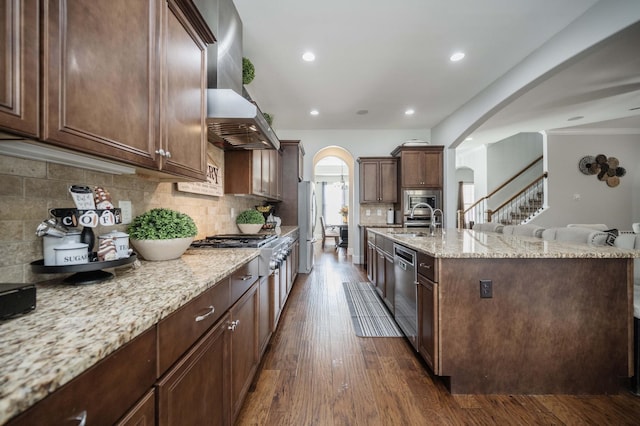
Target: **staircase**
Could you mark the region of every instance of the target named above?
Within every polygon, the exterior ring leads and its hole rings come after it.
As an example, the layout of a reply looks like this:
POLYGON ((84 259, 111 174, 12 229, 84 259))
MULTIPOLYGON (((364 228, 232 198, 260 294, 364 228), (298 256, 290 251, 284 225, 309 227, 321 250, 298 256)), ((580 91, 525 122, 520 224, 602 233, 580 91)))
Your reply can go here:
MULTIPOLYGON (((500 218, 500 223, 507 225, 514 225, 527 223, 542 211, 544 194, 541 190, 531 196, 522 200, 518 205, 516 211, 509 211, 508 216, 500 218)), ((496 215, 497 211, 492 214, 496 215)))
POLYGON ((547 173, 545 172, 514 195, 511 196, 499 206, 492 210, 488 208, 491 197, 502 199, 506 197, 495 194, 507 187, 513 181, 542 160, 542 155, 505 182, 488 195, 475 202, 475 203, 464 211, 458 210, 458 228, 470 227, 475 223, 493 222, 508 225, 513 225, 526 223, 531 220, 543 210, 544 190, 544 181, 547 177, 547 173))

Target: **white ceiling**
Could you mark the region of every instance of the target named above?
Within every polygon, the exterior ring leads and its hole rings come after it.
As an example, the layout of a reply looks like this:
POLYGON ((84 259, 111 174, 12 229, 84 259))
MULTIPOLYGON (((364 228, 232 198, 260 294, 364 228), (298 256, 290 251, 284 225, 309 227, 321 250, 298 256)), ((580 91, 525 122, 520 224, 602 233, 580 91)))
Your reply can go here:
MULTIPOLYGON (((386 0, 327 0, 311 2, 302 0, 233 0, 243 21, 244 53, 255 65, 256 77, 246 88, 262 110, 274 115, 274 129, 427 129, 433 127, 518 63, 592 6, 597 0, 386 0), (447 58, 458 49, 467 53, 464 61, 452 63, 447 58), (316 54, 316 62, 303 62, 301 56, 308 49, 316 54), (413 116, 403 115, 406 108, 416 109, 413 116), (309 111, 315 108, 321 113, 310 117, 309 111), (368 110, 367 115, 356 114, 361 110, 368 110)), ((483 133, 490 138, 512 131, 513 122, 518 122, 517 131, 539 130, 564 126, 550 118, 582 115, 577 108, 592 98, 614 100, 622 108, 639 100, 640 66, 637 52, 613 75, 610 69, 597 73, 601 65, 618 65, 620 57, 601 54, 599 59, 585 59, 541 86, 541 92, 533 90, 483 125, 473 136, 476 141, 484 140, 483 133), (584 72, 588 85, 580 84, 584 72)))

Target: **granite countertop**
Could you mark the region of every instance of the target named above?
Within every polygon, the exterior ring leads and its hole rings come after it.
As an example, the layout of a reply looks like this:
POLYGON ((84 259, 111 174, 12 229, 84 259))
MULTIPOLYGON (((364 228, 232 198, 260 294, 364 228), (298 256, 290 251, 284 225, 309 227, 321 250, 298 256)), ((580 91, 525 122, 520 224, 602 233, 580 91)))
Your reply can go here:
POLYGON ((640 257, 640 251, 628 250, 607 246, 594 246, 553 241, 545 241, 540 238, 521 236, 508 235, 492 232, 480 232, 467 229, 437 229, 435 236, 413 236, 405 233, 429 233, 429 228, 370 228, 369 232, 380 234, 406 246, 431 255, 437 258, 629 258, 640 257))
MULTIPOLYGON (((37 285, 37 308, 28 314, 0 322, 0 425, 31 406, 148 329, 246 263, 259 255, 259 249, 190 249, 179 259, 161 262, 138 262, 115 270, 116 277, 109 281, 93 285, 77 286, 64 284, 57 280, 37 285)), ((283 227, 283 237, 298 227, 283 227)))

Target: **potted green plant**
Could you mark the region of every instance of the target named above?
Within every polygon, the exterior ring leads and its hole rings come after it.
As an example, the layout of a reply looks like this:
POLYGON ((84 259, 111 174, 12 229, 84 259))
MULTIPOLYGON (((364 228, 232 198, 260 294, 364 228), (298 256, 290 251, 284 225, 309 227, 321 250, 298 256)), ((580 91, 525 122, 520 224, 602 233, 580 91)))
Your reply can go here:
POLYGON ((243 57, 242 61, 243 79, 243 83, 244 85, 248 85, 254 79, 255 75, 255 70, 254 66, 251 61, 247 58, 243 57))
POLYGON ((254 234, 259 232, 265 223, 264 215, 257 210, 253 209, 243 210, 236 218, 236 223, 241 232, 247 234, 254 234))
POLYGON ((197 233, 197 228, 192 218, 186 214, 165 208, 154 208, 136 217, 127 228, 131 243, 138 253, 146 260, 157 261, 175 259, 180 257, 190 245, 197 233))

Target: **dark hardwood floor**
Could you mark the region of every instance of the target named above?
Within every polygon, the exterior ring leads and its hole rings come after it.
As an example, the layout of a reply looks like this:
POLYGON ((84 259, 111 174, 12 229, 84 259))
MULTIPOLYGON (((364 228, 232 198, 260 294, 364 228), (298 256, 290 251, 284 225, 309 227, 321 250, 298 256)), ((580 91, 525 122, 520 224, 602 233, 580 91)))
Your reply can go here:
POLYGON ((249 393, 236 425, 481 425, 640 425, 640 398, 627 391, 616 395, 588 396, 543 395, 537 396, 502 395, 475 396, 471 395, 451 395, 437 377, 433 377, 420 361, 404 338, 360 338, 355 336, 341 283, 348 281, 366 281, 366 272, 346 257, 345 251, 328 248, 316 252, 316 264, 310 275, 299 275, 288 300, 286 309, 256 378, 255 389, 249 393))

